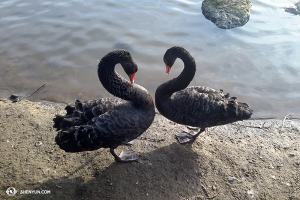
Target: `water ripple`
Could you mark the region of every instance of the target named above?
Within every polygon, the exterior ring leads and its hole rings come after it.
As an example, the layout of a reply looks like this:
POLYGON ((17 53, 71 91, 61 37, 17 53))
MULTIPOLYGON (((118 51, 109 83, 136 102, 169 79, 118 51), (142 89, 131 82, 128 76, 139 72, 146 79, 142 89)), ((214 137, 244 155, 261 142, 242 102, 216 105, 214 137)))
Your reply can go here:
MULTIPOLYGON (((217 89, 221 88, 242 100, 249 101, 256 114, 263 113, 268 113, 270 109, 277 108, 271 112, 277 116, 300 112, 299 98, 300 94, 300 69, 298 60, 300 41, 300 17, 284 12, 283 7, 294 4, 294 0, 287 0, 283 2, 279 0, 252 0, 253 5, 250 20, 245 26, 229 30, 219 29, 202 15, 201 8, 202 1, 190 0, 147 0, 135 1, 131 0, 119 1, 115 0, 91 1, 74 0, 66 1, 55 0, 51 1, 3 0, 0 4, 0 26, 1 30, 0 41, 0 70, 5 72, 5 76, 0 75, 0 89, 9 88, 15 93, 30 93, 40 86, 42 80, 49 88, 48 96, 64 96, 59 98, 72 101, 76 98, 90 99, 109 94, 101 87, 95 72, 99 61, 107 52, 119 48, 130 50, 139 67, 139 71, 136 80, 154 95, 155 89, 163 82, 178 75, 182 69, 182 63, 178 58, 171 75, 165 77, 165 68, 162 58, 166 49, 176 45, 185 47, 194 56, 197 63, 197 72, 191 84, 209 86, 217 89), (84 91, 87 96, 77 96, 84 91)), ((123 73, 118 65, 117 70, 123 73)))

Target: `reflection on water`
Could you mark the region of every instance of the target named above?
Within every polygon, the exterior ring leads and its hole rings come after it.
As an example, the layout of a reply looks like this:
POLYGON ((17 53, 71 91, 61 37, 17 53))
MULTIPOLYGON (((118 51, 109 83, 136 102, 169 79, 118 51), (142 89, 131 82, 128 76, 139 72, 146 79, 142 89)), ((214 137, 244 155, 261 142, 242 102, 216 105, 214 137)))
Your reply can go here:
MULTIPOLYGON (((230 92, 232 96, 237 96, 240 101, 249 103, 255 112, 255 116, 281 117, 287 114, 295 114, 300 113, 300 69, 298 56, 300 55, 300 17, 284 12, 283 7, 294 4, 294 0, 286 0, 284 5, 278 0, 273 1, 263 0, 252 0, 252 14, 249 22, 244 27, 227 30, 219 29, 202 15, 201 10, 202 1, 172 0, 116 1, 108 0, 99 2, 95 0, 87 1, 75 0, 65 1, 58 0, 46 1, 2 0, 0 4, 0 26, 1 30, 0 41, 0 97, 6 97, 12 93, 29 95, 42 85, 46 84, 45 88, 34 95, 34 100, 45 99, 72 102, 77 98, 84 100, 101 97, 109 95, 101 85, 96 74, 97 65, 102 56, 114 49, 126 49, 131 52, 139 67, 135 82, 147 88, 154 97, 155 90, 159 85, 167 80, 177 76, 182 70, 182 62, 178 59, 170 75, 165 75, 165 68, 162 58, 166 50, 175 45, 185 47, 195 57, 197 64, 197 73, 191 85, 203 85, 230 92)), ((119 65, 116 70, 125 76, 119 65)))

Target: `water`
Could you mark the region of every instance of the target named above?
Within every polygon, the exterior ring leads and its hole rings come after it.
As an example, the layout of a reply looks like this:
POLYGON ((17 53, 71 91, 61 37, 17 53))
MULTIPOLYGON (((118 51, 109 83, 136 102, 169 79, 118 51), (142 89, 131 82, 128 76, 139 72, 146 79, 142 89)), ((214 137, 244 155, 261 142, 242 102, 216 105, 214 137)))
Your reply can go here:
MULTIPOLYGON (((139 67, 135 82, 143 86, 150 91, 153 97, 156 89, 160 84, 178 75, 182 69, 182 62, 177 60, 170 75, 165 75, 165 67, 162 58, 166 50, 175 45, 185 47, 194 57, 197 63, 197 73, 191 85, 203 85, 218 89, 223 89, 225 93, 229 92, 233 96, 237 96, 239 101, 246 102, 254 109, 254 117, 274 117, 281 118, 288 114, 300 115, 300 67, 299 62, 300 48, 300 17, 284 12, 283 7, 294 4, 296 0, 275 1, 261 0, 252 0, 253 5, 250 20, 245 26, 229 30, 219 29, 202 15, 201 8, 202 1, 174 0, 165 0, 117 1, 75 0, 63 1, 59 0, 47 1, 1 0, 0 5, 0 97, 7 97, 14 92, 26 96, 31 94, 45 83, 45 87, 29 98, 33 100, 41 99, 68 102, 72 102, 76 99, 86 100, 102 97, 109 95, 99 82, 96 71, 99 60, 107 53, 112 50, 121 48, 129 50, 139 67)), ((128 79, 118 65, 117 71, 128 79)))

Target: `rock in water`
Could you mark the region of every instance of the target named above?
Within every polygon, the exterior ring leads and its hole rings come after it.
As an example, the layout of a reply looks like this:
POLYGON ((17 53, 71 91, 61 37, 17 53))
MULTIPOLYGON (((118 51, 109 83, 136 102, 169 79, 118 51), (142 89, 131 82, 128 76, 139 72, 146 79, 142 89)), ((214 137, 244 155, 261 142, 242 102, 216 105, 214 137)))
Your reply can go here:
POLYGON ((294 7, 286 8, 285 7, 285 11, 291 13, 295 15, 300 15, 300 1, 298 1, 295 5, 294 7))
POLYGON ((209 20, 216 24, 219 28, 224 29, 229 29, 242 26, 246 24, 248 21, 250 17, 252 4, 250 0, 204 0, 202 4, 202 12, 205 17, 209 20))

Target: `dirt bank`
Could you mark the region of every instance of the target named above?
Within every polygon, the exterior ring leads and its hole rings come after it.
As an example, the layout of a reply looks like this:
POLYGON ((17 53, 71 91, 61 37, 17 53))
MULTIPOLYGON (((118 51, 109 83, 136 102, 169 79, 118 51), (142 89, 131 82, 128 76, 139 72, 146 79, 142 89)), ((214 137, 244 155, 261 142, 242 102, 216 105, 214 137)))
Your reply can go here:
POLYGON ((120 146, 116 152, 127 149, 135 150, 139 155, 139 161, 134 163, 117 164, 106 148, 92 152, 72 153, 65 153, 55 144, 54 139, 57 133, 52 127, 52 118, 59 113, 64 113, 63 104, 44 103, 40 102, 36 103, 24 100, 13 104, 7 100, 0 100, 0 150, 1 154, 0 163, 0 178, 1 190, 0 199, 61 199, 80 200, 107 199, 111 200, 120 199, 153 200, 168 199, 172 200, 187 199, 191 200, 212 199, 216 200, 239 199, 266 199, 293 200, 300 199, 300 127, 298 122, 286 120, 283 125, 283 120, 271 120, 265 121, 251 120, 225 126, 216 127, 207 129, 192 145, 180 145, 175 142, 174 135, 183 130, 189 130, 184 126, 176 124, 157 114, 153 125, 131 146, 120 146), (52 194, 20 194, 20 190, 50 190, 52 194), (6 194, 6 189, 11 186, 16 188, 18 192, 15 196, 11 197, 6 194))

